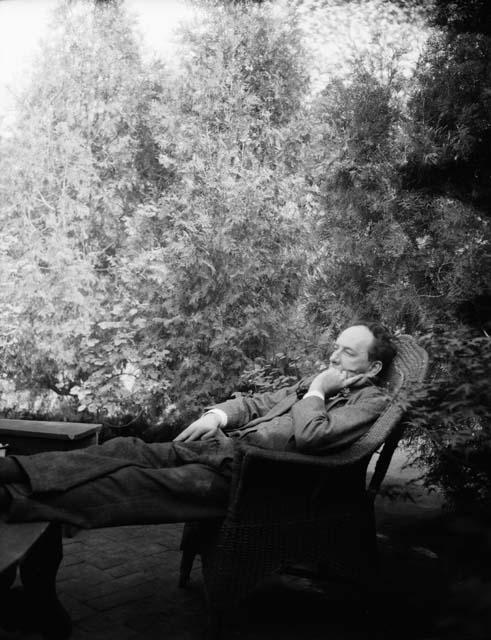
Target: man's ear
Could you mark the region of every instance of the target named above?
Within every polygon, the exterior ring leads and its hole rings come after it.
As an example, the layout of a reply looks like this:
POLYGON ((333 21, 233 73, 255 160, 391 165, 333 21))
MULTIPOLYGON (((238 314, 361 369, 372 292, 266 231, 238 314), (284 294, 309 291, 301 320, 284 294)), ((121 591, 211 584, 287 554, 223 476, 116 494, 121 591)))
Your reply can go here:
POLYGON ((369 368, 365 374, 366 377, 370 377, 370 378, 374 377, 378 375, 382 369, 382 362, 380 361, 374 361, 370 363, 370 367, 369 368))

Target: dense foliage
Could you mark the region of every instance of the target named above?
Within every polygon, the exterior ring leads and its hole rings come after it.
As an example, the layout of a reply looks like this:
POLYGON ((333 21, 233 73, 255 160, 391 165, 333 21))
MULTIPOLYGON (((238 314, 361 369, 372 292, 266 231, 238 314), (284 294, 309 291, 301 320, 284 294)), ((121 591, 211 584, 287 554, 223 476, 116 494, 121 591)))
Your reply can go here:
POLYGON ((434 9, 433 20, 437 25, 445 27, 454 33, 469 32, 491 35, 491 8, 487 0, 433 0, 434 4, 434 9))
MULTIPOLYGON (((355 316, 372 315, 395 329, 423 335, 434 362, 428 393, 412 419, 412 438, 431 470, 429 481, 444 485, 455 503, 471 495, 485 503, 490 436, 486 384, 489 374, 490 160, 490 43, 484 20, 481 32, 463 3, 435 2, 434 29, 417 64, 410 68, 411 52, 397 43, 416 14, 381 0, 374 1, 367 45, 350 52, 337 72, 311 81, 300 14, 283 3, 202 2, 199 21, 182 30, 178 64, 173 68, 143 61, 132 24, 118 3, 66 2, 60 9, 34 75, 20 103, 16 128, 0 144, 0 282, 1 410, 11 414, 135 423, 139 426, 182 425, 210 402, 227 397, 239 381, 245 390, 274 388, 318 366, 314 345, 319 334, 331 335, 355 316), (384 14, 388 33, 391 21, 406 21, 391 38, 376 26, 384 14)), ((333 11, 351 3, 332 0, 333 11)), ((310 18, 321 8, 313 1, 310 18)))
POLYGON ((302 269, 303 182, 296 169, 302 158, 297 132, 307 80, 296 25, 284 24, 270 12, 216 8, 184 34, 183 73, 172 76, 161 68, 143 64, 127 18, 117 6, 95 10, 82 2, 62 8, 53 37, 45 46, 41 64, 28 90, 15 135, 4 144, 2 180, 2 284, 5 303, 1 308, 3 370, 19 387, 50 389, 73 400, 71 407, 99 418, 138 413, 153 421, 177 407, 179 417, 230 391, 246 360, 263 353, 278 334, 287 305, 296 298, 302 269))
POLYGON ((192 28, 185 33, 184 73, 177 79, 172 94, 154 103, 152 111, 152 134, 159 150, 159 160, 173 179, 157 198, 147 199, 127 222, 128 244, 124 262, 133 266, 128 276, 134 288, 129 306, 137 303, 135 316, 147 322, 141 340, 156 358, 164 346, 169 389, 180 410, 188 412, 230 392, 247 361, 268 351, 271 344, 280 338, 284 314, 297 295, 304 258, 302 239, 303 182, 297 171, 301 158, 297 131, 306 81, 297 35, 291 26, 280 27, 276 19, 267 14, 217 10, 202 22, 198 33, 192 28))
POLYGON ((348 80, 335 80, 326 86, 315 104, 314 129, 317 140, 313 149, 310 179, 324 214, 318 222, 318 231, 323 241, 314 259, 310 289, 309 312, 321 325, 333 321, 338 327, 354 316, 368 313, 382 318, 388 325, 401 327, 411 332, 427 329, 434 322, 454 322, 458 308, 465 303, 488 293, 489 253, 489 205, 487 181, 489 177, 489 76, 486 72, 489 49, 475 40, 449 44, 442 36, 429 42, 427 50, 417 66, 411 85, 396 69, 381 76, 375 73, 373 61, 355 60, 348 80))
POLYGON ((489 508, 491 497, 491 392, 489 384, 489 376, 491 369, 491 342, 487 336, 476 337, 471 330, 463 328, 450 332, 440 325, 420 339, 431 356, 432 368, 423 389, 418 391, 419 401, 415 403, 409 418, 409 440, 412 444, 416 458, 427 470, 425 481, 428 486, 443 487, 447 497, 460 512, 476 513, 476 507, 481 513, 490 515, 489 508))

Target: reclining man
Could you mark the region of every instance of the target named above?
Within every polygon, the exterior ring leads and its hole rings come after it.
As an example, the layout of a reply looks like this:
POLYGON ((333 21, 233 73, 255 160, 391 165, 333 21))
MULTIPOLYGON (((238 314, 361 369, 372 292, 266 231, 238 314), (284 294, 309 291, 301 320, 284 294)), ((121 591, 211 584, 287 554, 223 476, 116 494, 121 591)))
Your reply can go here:
POLYGON ((388 333, 380 325, 368 323, 350 326, 339 335, 327 369, 315 376, 307 387, 301 383, 278 391, 230 400, 213 407, 169 443, 146 443, 137 438, 118 438, 79 451, 42 453, 29 456, 12 456, 0 460, 0 511, 6 511, 10 522, 43 520, 67 523, 86 528, 132 524, 178 522, 208 518, 224 515, 227 502, 234 448, 242 442, 260 447, 320 455, 348 446, 367 431, 387 405, 389 398, 375 384, 376 377, 391 361, 395 353, 388 333))

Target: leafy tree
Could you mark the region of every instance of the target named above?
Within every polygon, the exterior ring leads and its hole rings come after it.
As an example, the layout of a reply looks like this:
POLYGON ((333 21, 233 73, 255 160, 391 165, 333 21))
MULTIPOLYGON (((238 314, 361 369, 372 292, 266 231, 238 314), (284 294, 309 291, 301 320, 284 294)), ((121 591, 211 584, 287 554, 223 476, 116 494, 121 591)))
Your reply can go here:
POLYGON ((393 217, 390 206, 393 199, 394 167, 386 160, 390 156, 394 125, 398 118, 397 108, 391 101, 391 88, 376 79, 361 63, 354 68, 351 81, 334 80, 327 85, 315 104, 315 129, 312 151, 310 179, 322 212, 317 221, 318 244, 313 258, 311 282, 309 286, 308 313, 319 324, 327 326, 331 323, 337 328, 364 306, 375 277, 383 279, 380 269, 380 262, 385 260, 392 265, 391 245, 396 253, 400 252, 398 227, 387 218, 393 217))
MULTIPOLYGON (((51 31, 51 39, 45 43, 32 81, 21 101, 17 126, 11 137, 2 141, 2 252, 1 256, 2 296, 5 301, 0 312, 3 370, 21 386, 50 389, 64 396, 76 398, 77 384, 90 378, 109 414, 128 400, 118 378, 126 367, 126 357, 117 343, 106 343, 100 322, 110 321, 119 284, 114 271, 114 259, 126 243, 124 220, 148 194, 158 192, 166 185, 167 173, 159 166, 147 123, 149 105, 161 89, 148 69, 144 69, 129 21, 117 7, 94 9, 87 3, 61 5, 51 31)), ((154 386, 148 385, 146 393, 152 395, 154 386)))
POLYGON ((316 324, 338 327, 352 317, 367 314, 377 316, 390 325, 410 331, 423 330, 435 322, 455 319, 456 309, 466 301, 486 294, 489 262, 489 227, 483 206, 486 190, 483 184, 488 178, 485 155, 481 146, 489 129, 485 69, 480 60, 479 46, 474 46, 477 69, 462 66, 450 85, 444 73, 453 62, 442 53, 434 60, 431 45, 416 71, 414 89, 397 67, 397 52, 392 59, 373 60, 355 59, 348 77, 328 83, 314 105, 314 124, 308 180, 312 183, 312 192, 324 214, 317 219, 318 244, 314 251, 307 293, 307 311, 316 324), (470 195, 479 179, 479 169, 482 173, 479 197, 470 195), (466 184, 466 175, 472 176, 472 187, 466 184), (467 83, 459 83, 460 76, 468 78, 467 83))
POLYGON ((411 413, 409 439, 417 461, 426 468, 425 481, 428 486, 437 486, 444 491, 451 504, 461 512, 491 516, 490 505, 491 401, 489 385, 489 372, 491 368, 491 340, 485 336, 476 337, 473 331, 463 327, 449 331, 441 325, 422 337, 422 343, 429 351, 432 362, 432 370, 419 401, 411 413))
POLYGON ((302 125, 300 118, 304 90, 307 80, 302 62, 302 51, 294 25, 283 23, 270 10, 214 7, 198 28, 194 25, 183 33, 183 70, 167 99, 154 104, 152 136, 158 142, 160 163, 176 177, 159 198, 144 203, 133 217, 127 219, 129 261, 138 267, 130 276, 139 305, 137 318, 146 318, 146 326, 140 340, 151 349, 162 343, 167 351, 167 373, 171 386, 169 392, 176 400, 179 415, 188 415, 213 400, 230 394, 243 367, 252 358, 267 353, 280 338, 287 311, 296 298, 304 263, 302 216, 304 185, 297 169, 301 162, 302 125))
MULTIPOLYGON (((453 217, 461 231, 465 231, 464 241, 447 253, 446 264, 439 272, 447 275, 443 281, 447 283, 447 302, 459 319, 489 332, 491 320, 489 305, 491 298, 488 275, 491 261, 490 242, 490 212, 489 198, 491 191, 490 175, 491 163, 490 147, 491 139, 490 83, 491 41, 489 36, 478 33, 457 33, 450 28, 431 39, 416 71, 416 88, 409 103, 409 153, 401 174, 404 190, 434 211, 431 203, 437 197, 449 203, 449 210, 457 208, 459 218, 453 217), (448 281, 448 276, 453 270, 459 278, 448 281), (456 252, 459 258, 451 263, 456 252)), ((479 3, 470 3, 465 10, 468 17, 479 8, 479 3)), ((461 11, 460 3, 447 7, 449 13, 461 11)), ((420 214, 418 226, 423 229, 428 216, 420 214)), ((449 223, 440 225, 442 230, 455 228, 456 224, 449 223)))
POLYGON ((145 420, 169 422, 229 392, 246 360, 267 350, 279 336, 282 319, 297 293, 303 266, 302 238, 303 178, 297 174, 305 131, 300 115, 307 80, 295 21, 283 21, 271 8, 209 7, 201 24, 183 35, 183 73, 172 79, 163 69, 144 66, 128 20, 119 5, 94 8, 91 3, 69 3, 60 10, 52 39, 44 48, 39 70, 26 94, 17 132, 4 146, 3 194, 2 225, 4 236, 2 265, 4 296, 9 302, 1 310, 3 369, 20 387, 48 388, 69 398, 88 419, 141 415, 145 420))
POLYGON ((404 182, 411 189, 417 188, 446 193, 475 206, 489 216, 489 197, 491 186, 489 179, 491 130, 490 113, 490 39, 483 36, 466 34, 450 39, 444 34, 434 37, 430 42, 416 72, 417 88, 412 97, 409 106, 412 128, 412 147, 404 173, 404 182))
POLYGON ((484 504, 488 498, 489 441, 486 385, 489 378, 489 315, 489 280, 490 254, 488 181, 489 177, 489 60, 487 39, 482 36, 438 34, 430 42, 409 82, 395 59, 354 57, 349 75, 329 82, 314 103, 310 153, 306 173, 311 195, 319 209, 305 292, 305 311, 313 326, 333 333, 355 317, 370 315, 383 321, 392 328, 429 336, 425 340, 434 361, 428 394, 417 420, 418 436, 423 438, 429 478, 444 489, 455 504, 484 504), (463 456, 471 463, 469 468, 458 468, 463 456), (446 326, 446 335, 440 335, 435 327, 446 326), (462 320, 469 325, 465 331, 461 329, 462 320))

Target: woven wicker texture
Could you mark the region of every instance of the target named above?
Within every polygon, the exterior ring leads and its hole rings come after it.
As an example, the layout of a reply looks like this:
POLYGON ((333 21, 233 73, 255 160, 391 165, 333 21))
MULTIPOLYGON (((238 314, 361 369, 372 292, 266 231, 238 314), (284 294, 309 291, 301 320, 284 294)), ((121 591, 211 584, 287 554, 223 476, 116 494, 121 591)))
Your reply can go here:
POLYGON ((379 486, 401 433, 400 424, 411 388, 423 381, 427 367, 427 354, 410 336, 402 336, 397 339, 397 355, 383 382, 392 398, 390 405, 366 434, 346 450, 324 457, 274 451, 245 446, 236 454, 228 512, 223 521, 208 523, 187 523, 182 540, 183 558, 181 583, 185 585, 194 554, 200 552, 210 611, 219 612, 235 604, 268 574, 285 570, 294 563, 308 564, 329 575, 363 584, 369 584, 376 573, 377 561, 373 503, 373 496, 379 486), (366 469, 371 456, 385 442, 370 490, 366 491, 366 469))

